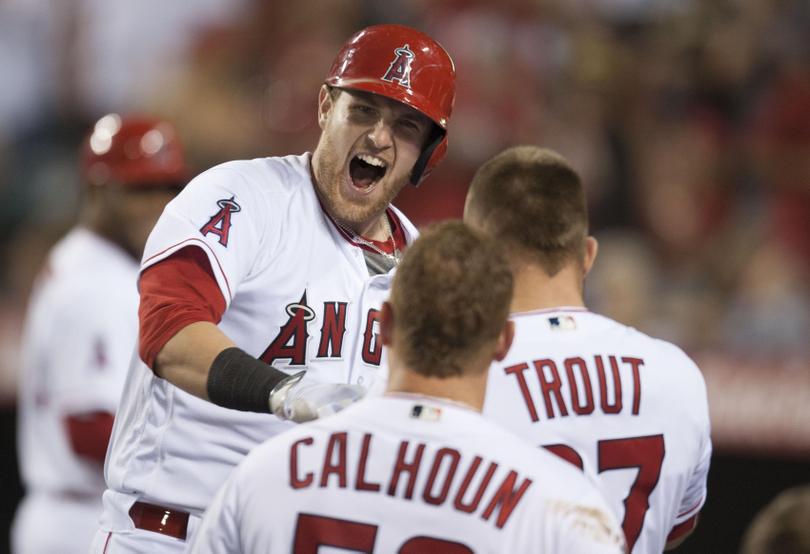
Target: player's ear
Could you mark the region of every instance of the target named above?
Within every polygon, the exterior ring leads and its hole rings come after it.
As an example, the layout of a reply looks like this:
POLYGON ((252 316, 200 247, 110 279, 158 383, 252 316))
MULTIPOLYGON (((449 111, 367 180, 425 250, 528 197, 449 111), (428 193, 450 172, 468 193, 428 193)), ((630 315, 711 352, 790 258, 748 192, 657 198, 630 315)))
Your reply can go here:
POLYGON ((465 204, 463 210, 463 219, 464 223, 474 228, 477 228, 477 219, 474 213, 474 198, 473 200, 474 192, 471 190, 469 190, 465 199, 465 204))
POLYGON ((390 346, 393 338, 394 315, 393 310, 389 302, 384 302, 381 308, 380 317, 380 339, 383 346, 390 346))
POLYGON ((584 274, 586 276, 592 267, 598 252, 598 243, 596 239, 592 236, 588 236, 586 239, 585 248, 585 254, 583 266, 584 274))
POLYGON ((494 360, 500 362, 505 358, 512 344, 514 336, 514 322, 511 320, 507 320, 498 338, 496 349, 494 356, 494 360))
POLYGON ((318 122, 321 129, 323 130, 329 115, 334 104, 334 100, 329 87, 325 84, 321 86, 319 93, 318 106, 318 122))

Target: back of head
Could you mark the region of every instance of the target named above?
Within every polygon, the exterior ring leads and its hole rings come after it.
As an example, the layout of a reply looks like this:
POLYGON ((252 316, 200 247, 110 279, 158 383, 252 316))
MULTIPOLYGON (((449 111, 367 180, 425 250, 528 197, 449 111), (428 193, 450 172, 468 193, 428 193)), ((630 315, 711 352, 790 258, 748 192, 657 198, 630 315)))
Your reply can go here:
POLYGON ((453 62, 446 50, 434 39, 418 30, 403 25, 386 24, 370 26, 356 33, 345 43, 333 62, 325 81, 329 86, 373 93, 398 101, 420 112, 434 122, 436 129, 432 139, 426 146, 412 173, 412 183, 417 184, 445 157, 447 148, 447 129, 455 98, 455 70, 453 62))
POLYGON ((397 355, 408 369, 426 377, 446 377, 463 375, 467 370, 464 361, 476 356, 486 346, 497 340, 506 323, 512 292, 512 278, 508 265, 495 243, 457 220, 432 226, 409 248, 395 276, 390 299, 394 314, 394 332, 397 355))
POLYGON ((810 529, 807 525, 810 521, 810 486, 806 485, 789 489, 781 494, 758 514, 748 529, 744 537, 742 547, 741 554, 810 554, 810 529))
POLYGON ((141 116, 122 116, 118 114, 108 114, 98 120, 84 142, 81 154, 81 171, 84 181, 91 186, 104 186, 114 184, 137 188, 155 186, 175 186, 179 188, 186 182, 188 175, 184 152, 177 133, 170 123, 153 117, 141 116))
POLYGON ((484 163, 475 174, 470 187, 465 208, 465 221, 497 240, 510 255, 538 262, 550 276, 554 276, 568 262, 581 262, 588 230, 588 220, 585 196, 580 178, 563 157, 553 151, 532 146, 518 146, 506 150, 484 163))

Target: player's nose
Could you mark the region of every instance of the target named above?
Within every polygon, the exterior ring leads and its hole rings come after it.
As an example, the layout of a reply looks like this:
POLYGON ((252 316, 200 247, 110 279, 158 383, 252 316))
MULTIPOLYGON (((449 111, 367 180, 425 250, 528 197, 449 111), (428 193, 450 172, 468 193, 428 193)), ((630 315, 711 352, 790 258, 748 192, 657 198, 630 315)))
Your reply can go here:
POLYGON ((374 148, 378 150, 384 150, 392 146, 393 142, 393 130, 389 124, 381 117, 369 131, 367 136, 374 148))

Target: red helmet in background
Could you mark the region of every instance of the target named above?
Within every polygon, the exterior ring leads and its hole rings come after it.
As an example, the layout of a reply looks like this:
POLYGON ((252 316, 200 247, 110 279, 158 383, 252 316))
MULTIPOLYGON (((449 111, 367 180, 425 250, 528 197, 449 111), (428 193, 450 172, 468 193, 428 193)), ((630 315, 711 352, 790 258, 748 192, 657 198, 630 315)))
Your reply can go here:
POLYGON ((405 26, 388 24, 372 26, 362 30, 349 39, 338 54, 325 81, 328 85, 340 88, 366 91, 387 97, 414 108, 432 120, 437 126, 436 133, 417 161, 411 175, 411 182, 416 185, 445 157, 447 148, 447 128, 455 98, 455 68, 451 58, 441 45, 426 34, 405 26))
POLYGON ((152 117, 133 117, 108 114, 98 120, 84 143, 81 158, 81 172, 84 179, 89 185, 98 186, 114 183, 135 187, 175 185, 184 186, 189 176, 182 147, 174 127, 168 122, 152 117))

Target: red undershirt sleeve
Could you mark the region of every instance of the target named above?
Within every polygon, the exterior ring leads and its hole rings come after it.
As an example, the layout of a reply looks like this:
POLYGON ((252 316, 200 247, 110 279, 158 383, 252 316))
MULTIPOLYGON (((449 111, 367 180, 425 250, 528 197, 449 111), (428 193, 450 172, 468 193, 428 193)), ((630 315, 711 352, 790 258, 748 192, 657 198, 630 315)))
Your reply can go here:
POLYGON ((218 324, 227 306, 212 270, 207 255, 199 246, 189 246, 179 250, 160 262, 143 270, 139 282, 140 295, 139 316, 139 356, 152 370, 159 352, 175 334, 192 323, 203 321, 218 324))
POLYGON ((670 532, 667 538, 667 543, 672 542, 693 531, 697 524, 698 514, 695 514, 690 518, 673 527, 670 532))
POLYGON ((114 419, 113 414, 101 411, 89 413, 68 415, 64 421, 72 450, 81 457, 103 464, 105 459, 108 443, 111 435, 114 419))

